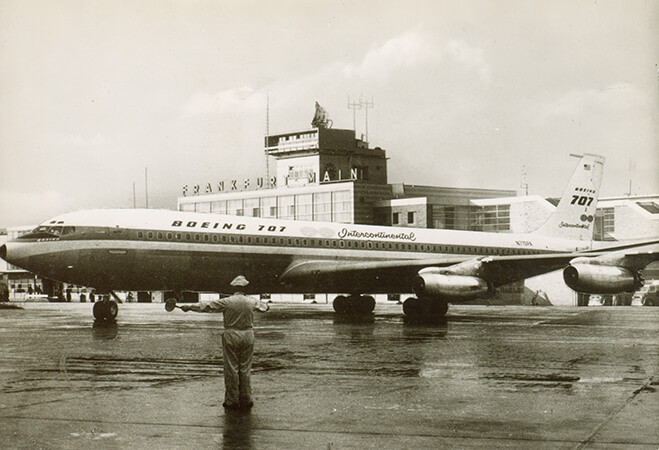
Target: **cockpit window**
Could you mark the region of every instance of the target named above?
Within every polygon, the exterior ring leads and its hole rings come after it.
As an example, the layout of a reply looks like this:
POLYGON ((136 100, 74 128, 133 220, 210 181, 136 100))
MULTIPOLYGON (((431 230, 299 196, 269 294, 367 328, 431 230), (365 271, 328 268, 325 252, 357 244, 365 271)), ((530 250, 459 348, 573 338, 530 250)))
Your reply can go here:
POLYGON ((75 233, 75 227, 71 226, 65 226, 62 231, 62 235, 65 235, 75 233))
POLYGON ((52 226, 54 227, 50 227, 47 232, 55 236, 59 236, 63 233, 62 232, 63 227, 59 226, 52 226))
POLYGON ((54 238, 70 234, 75 233, 76 229, 74 226, 63 226, 61 222, 54 222, 50 224, 38 226, 28 233, 23 235, 18 238, 21 239, 33 239, 54 238))

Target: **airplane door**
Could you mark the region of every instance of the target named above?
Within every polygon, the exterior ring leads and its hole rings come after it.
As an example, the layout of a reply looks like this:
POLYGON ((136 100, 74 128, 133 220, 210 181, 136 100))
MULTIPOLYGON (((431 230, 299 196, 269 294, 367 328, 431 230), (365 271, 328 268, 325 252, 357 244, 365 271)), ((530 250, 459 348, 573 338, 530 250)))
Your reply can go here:
MULTIPOLYGON (((111 248, 107 249, 106 254, 102 257, 106 260, 102 265, 107 268, 106 272, 106 276, 109 282, 109 286, 124 287, 131 284, 131 281, 134 276, 135 262, 135 254, 134 250, 123 247, 120 240, 116 242, 119 244, 116 248, 111 248)), ((106 233, 114 239, 121 239, 123 231, 118 228, 107 228, 106 233)))
POLYGON ((134 250, 117 248, 119 249, 108 249, 105 257, 106 261, 102 265, 106 267, 105 274, 111 286, 121 286, 132 285, 131 281, 135 274, 134 272, 135 266, 135 255, 134 250))

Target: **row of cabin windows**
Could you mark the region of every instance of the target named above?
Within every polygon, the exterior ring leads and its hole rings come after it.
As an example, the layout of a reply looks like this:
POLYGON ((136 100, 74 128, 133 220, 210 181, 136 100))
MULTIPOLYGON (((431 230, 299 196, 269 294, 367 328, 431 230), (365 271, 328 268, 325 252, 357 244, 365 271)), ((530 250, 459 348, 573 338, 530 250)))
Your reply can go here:
POLYGON ((397 243, 374 241, 358 241, 327 239, 299 238, 238 236, 213 234, 191 233, 155 232, 151 231, 146 232, 138 231, 138 239, 159 240, 216 243, 278 245, 310 247, 342 248, 414 251, 440 253, 486 254, 499 255, 532 254, 537 252, 526 249, 501 249, 466 246, 450 246, 430 244, 397 243))

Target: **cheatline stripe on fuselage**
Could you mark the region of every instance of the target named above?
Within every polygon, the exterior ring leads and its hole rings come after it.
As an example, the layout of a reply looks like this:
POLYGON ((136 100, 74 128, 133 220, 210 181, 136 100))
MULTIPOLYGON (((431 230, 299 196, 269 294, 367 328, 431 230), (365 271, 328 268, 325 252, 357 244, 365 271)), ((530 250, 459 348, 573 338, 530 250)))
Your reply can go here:
MULTIPOLYGON (((339 238, 273 236, 197 231, 190 230, 170 231, 159 229, 133 229, 84 227, 84 231, 80 231, 57 238, 34 239, 49 244, 60 243, 64 246, 44 246, 41 250, 33 249, 38 253, 60 250, 89 248, 90 241, 95 241, 97 246, 101 244, 103 248, 126 248, 139 249, 143 248, 215 253, 219 251, 262 253, 284 253, 296 256, 307 256, 313 248, 313 257, 337 257, 336 250, 341 250, 341 255, 347 258, 370 258, 375 257, 403 259, 419 259, 431 256, 455 255, 474 256, 503 255, 507 256, 558 253, 564 252, 530 248, 496 247, 481 245, 437 244, 413 242, 395 242, 372 240, 343 239, 339 238)), ((25 238, 24 242, 32 241, 25 238)))
MULTIPOLYGON (((187 233, 224 233, 228 235, 320 239, 333 239, 338 242, 343 241, 372 242, 373 247, 391 244, 395 251, 395 243, 424 245, 456 246, 490 250, 480 250, 473 253, 488 255, 532 254, 534 250, 569 252, 590 247, 588 242, 530 233, 501 233, 385 226, 290 220, 244 216, 230 216, 207 213, 180 212, 176 211, 127 209, 123 210, 93 210, 64 214, 41 224, 38 229, 58 228, 64 231, 79 227, 88 230, 96 230, 114 236, 129 231, 187 233), (512 254, 510 249, 520 249, 512 254), (388 244, 377 244, 384 241, 388 244)), ((423 249, 419 246, 410 248, 399 246, 399 250, 413 250, 429 252, 472 253, 466 250, 435 247, 423 249)), ((126 234, 127 238, 134 239, 135 235, 126 234)), ((325 242, 320 242, 318 246, 322 247, 325 242)), ((92 235, 99 236, 97 231, 92 235)))

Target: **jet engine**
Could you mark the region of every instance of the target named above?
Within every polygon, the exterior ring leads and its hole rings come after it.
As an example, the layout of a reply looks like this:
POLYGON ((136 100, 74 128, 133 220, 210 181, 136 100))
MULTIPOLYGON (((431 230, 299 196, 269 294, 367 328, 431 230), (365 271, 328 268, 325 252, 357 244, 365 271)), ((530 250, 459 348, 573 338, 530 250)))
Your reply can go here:
POLYGON ((626 268, 614 266, 589 264, 574 264, 564 268, 563 277, 566 284, 575 291, 594 294, 614 294, 624 292, 632 292, 643 286, 643 281, 640 275, 626 268))
POLYGON ((432 272, 428 273, 419 273, 416 279, 414 290, 417 296, 429 298, 436 297, 440 297, 449 301, 468 301, 483 298, 490 298, 494 293, 494 287, 489 283, 481 278, 475 276, 435 273, 432 272))

